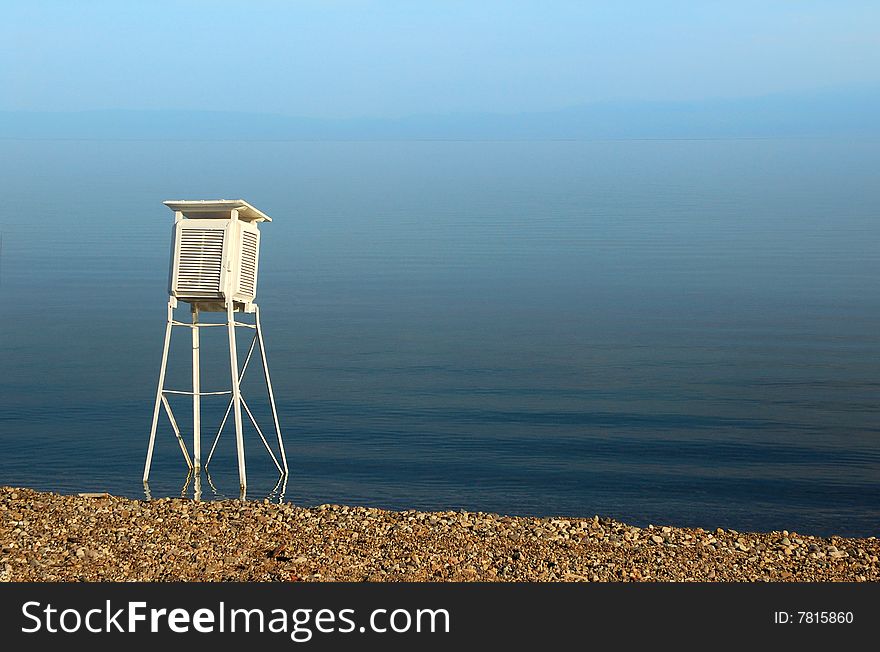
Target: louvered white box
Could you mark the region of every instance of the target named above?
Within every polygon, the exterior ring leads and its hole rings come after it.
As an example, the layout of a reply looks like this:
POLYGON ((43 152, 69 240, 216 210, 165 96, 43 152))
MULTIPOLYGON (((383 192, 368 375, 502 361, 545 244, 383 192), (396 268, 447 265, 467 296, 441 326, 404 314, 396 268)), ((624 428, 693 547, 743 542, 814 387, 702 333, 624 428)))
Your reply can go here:
POLYGON ((256 298, 260 236, 257 223, 272 220, 243 200, 222 200, 200 201, 183 200, 164 202, 175 214, 171 267, 169 277, 169 293, 176 299, 191 303, 199 303, 203 309, 212 309, 212 304, 221 304, 230 301, 248 305, 256 298))

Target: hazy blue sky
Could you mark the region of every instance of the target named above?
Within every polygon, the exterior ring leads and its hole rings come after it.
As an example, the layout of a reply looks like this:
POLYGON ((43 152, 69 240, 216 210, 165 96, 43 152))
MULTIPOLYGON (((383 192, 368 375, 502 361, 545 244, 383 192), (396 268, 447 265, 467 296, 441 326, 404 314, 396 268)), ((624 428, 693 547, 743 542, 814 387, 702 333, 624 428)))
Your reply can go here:
POLYGON ((111 108, 244 110, 321 117, 377 116, 474 111, 511 112, 552 109, 601 100, 634 99, 670 100, 751 96, 778 92, 872 85, 880 83, 880 2, 831 1, 747 2, 591 2, 407 1, 364 2, 206 1, 0 1, 0 110, 78 110, 111 108))

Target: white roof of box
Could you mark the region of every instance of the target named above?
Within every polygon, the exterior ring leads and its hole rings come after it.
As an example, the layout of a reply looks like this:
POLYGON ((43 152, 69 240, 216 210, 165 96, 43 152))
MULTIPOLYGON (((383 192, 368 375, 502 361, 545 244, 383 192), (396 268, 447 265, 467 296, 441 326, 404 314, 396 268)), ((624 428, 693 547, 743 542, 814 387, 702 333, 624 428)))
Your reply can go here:
POLYGON ((259 222, 265 221, 272 222, 271 218, 242 199, 231 200, 221 199, 219 200, 169 200, 162 203, 175 212, 180 211, 186 218, 212 218, 229 219, 231 210, 238 210, 240 220, 259 222))

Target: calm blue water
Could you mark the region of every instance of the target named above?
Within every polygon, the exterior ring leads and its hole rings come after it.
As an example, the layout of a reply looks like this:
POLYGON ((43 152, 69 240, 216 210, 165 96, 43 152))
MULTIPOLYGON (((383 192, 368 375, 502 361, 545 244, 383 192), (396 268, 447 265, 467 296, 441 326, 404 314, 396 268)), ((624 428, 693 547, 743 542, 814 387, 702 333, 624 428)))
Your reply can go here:
MULTIPOLYGON (((277 143, 0 141, 2 264, 0 268, 0 482, 65 492, 104 491, 142 497, 142 470, 163 337, 171 214, 160 202, 170 198, 244 197, 276 219, 264 227, 259 292, 271 368, 292 469, 284 498, 301 504, 352 503, 399 508, 461 508, 519 514, 610 515, 628 522, 877 535, 880 510, 880 141, 742 140, 738 141, 277 143)), ((154 496, 179 494, 184 488, 184 464, 167 423, 161 422, 151 487, 154 496)), ((228 371, 223 330, 202 331, 203 390, 224 389, 228 371)), ((264 498, 276 485, 271 465, 254 432, 248 430, 249 497, 264 498)), ((220 495, 237 496, 233 436, 225 432, 211 476, 220 495)), ((188 330, 173 339, 169 386, 188 389, 188 330)), ((204 399, 205 440, 226 406, 221 397, 204 399)), ((263 420, 268 414, 254 373, 243 389, 263 420)), ((183 398, 173 403, 184 431, 189 429, 189 408, 183 398)))

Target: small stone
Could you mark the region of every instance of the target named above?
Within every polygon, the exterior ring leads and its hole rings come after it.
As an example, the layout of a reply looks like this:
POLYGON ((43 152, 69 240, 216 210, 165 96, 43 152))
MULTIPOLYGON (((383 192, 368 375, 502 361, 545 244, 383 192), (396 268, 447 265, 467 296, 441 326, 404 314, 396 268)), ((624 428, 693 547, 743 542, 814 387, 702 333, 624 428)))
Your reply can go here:
POLYGON ((563 576, 563 580, 571 582, 584 582, 589 581, 589 578, 583 575, 571 572, 566 572, 563 576))

